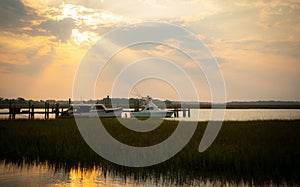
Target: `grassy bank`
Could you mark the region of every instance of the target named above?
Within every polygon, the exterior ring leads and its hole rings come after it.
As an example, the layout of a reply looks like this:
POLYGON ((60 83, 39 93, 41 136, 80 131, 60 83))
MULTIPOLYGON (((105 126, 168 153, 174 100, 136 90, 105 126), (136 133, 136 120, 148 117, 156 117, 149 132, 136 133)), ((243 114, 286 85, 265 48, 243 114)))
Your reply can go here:
MULTIPOLYGON (((82 138, 73 119, 63 119, 59 120, 20 120, 0 121, 0 159, 15 163, 47 162, 54 167, 69 169, 78 166, 79 162, 81 167, 88 168, 95 166, 102 167, 104 173, 109 172, 125 178, 129 176, 141 180, 145 179, 150 176, 158 180, 162 177, 167 180, 179 183, 189 183, 192 179, 228 181, 232 183, 238 183, 243 182, 257 184, 267 184, 271 182, 275 184, 281 184, 285 182, 292 185, 300 185, 300 120, 285 121, 258 121, 236 122, 224 122, 221 130, 217 138, 209 149, 202 153, 198 153, 198 148, 201 138, 206 127, 206 123, 200 122, 194 135, 186 147, 174 157, 167 161, 158 165, 144 168, 133 168, 120 166, 105 160, 99 156, 89 148, 82 138)), ((142 146, 153 145, 162 141, 168 137, 176 129, 177 122, 173 121, 164 121, 163 124, 153 131, 145 133, 136 133, 125 128, 115 119, 105 119, 103 122, 107 130, 117 139, 127 144, 137 146, 142 146)))

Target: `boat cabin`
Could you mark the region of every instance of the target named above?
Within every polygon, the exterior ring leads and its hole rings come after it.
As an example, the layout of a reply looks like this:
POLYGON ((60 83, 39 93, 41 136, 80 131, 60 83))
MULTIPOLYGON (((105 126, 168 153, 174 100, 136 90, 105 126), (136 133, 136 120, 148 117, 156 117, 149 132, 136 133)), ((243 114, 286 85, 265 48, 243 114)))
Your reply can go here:
POLYGON ((142 111, 160 111, 160 109, 150 100, 143 108, 142 106, 142 111))

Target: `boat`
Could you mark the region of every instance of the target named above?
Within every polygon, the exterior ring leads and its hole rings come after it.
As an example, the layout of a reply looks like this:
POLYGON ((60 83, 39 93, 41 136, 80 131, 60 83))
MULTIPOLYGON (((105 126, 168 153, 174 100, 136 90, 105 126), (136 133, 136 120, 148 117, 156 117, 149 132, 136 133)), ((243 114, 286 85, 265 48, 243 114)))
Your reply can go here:
POLYGON ((135 111, 130 113, 131 115, 131 117, 140 118, 169 118, 173 115, 174 111, 167 110, 163 110, 159 108, 158 107, 158 106, 154 104, 151 97, 148 96, 144 98, 143 99, 145 103, 142 108, 141 111, 135 111))
POLYGON ((123 113, 123 108, 106 108, 105 105, 101 104, 71 104, 70 108, 66 111, 62 112, 60 117, 62 118, 69 117, 91 118, 97 117, 102 118, 106 118, 121 117, 122 111, 123 113))

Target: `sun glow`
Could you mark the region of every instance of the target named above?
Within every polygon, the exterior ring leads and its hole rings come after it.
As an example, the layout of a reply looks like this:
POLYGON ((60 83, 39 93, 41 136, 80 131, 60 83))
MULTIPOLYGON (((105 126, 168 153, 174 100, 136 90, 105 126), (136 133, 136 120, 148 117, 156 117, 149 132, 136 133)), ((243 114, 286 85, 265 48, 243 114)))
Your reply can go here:
POLYGON ((96 33, 88 31, 81 32, 77 29, 73 29, 72 32, 72 37, 73 41, 76 45, 86 48, 84 47, 88 47, 92 44, 96 42, 100 38, 96 33))
POLYGON ((121 22, 125 22, 125 18, 122 16, 117 16, 110 12, 98 9, 92 9, 84 7, 85 6, 70 4, 63 4, 60 6, 61 12, 61 14, 57 16, 59 19, 70 18, 74 19, 76 23, 76 25, 81 27, 85 26, 89 26, 93 29, 96 29, 99 25, 104 26, 113 24, 117 24, 121 22))
POLYGON ((61 13, 56 17, 60 20, 67 18, 71 18, 74 20, 77 27, 72 30, 72 39, 75 44, 81 47, 86 48, 96 42, 100 37, 94 32, 92 30, 96 29, 101 26, 101 27, 105 27, 113 25, 117 25, 120 23, 124 22, 124 18, 121 16, 117 16, 109 12, 103 10, 86 8, 86 7, 80 5, 68 4, 63 3, 60 7, 61 13))
MULTIPOLYGON (((92 45, 95 41, 99 39, 99 34, 96 34, 98 28, 102 28, 109 27, 113 27, 127 23, 131 23, 130 19, 124 17, 119 15, 114 14, 111 12, 106 10, 100 9, 89 8, 82 5, 66 3, 62 2, 61 4, 48 2, 39 3, 35 1, 29 0, 24 0, 24 3, 29 7, 35 8, 37 13, 46 19, 35 20, 31 21, 31 26, 38 26, 47 20, 53 20, 58 21, 63 20, 69 18, 73 19, 75 24, 74 28, 72 28, 71 43, 82 48, 86 48, 92 45)), ((46 32, 45 30, 39 30, 42 32, 46 32)), ((28 29, 29 28, 23 28, 28 29)))

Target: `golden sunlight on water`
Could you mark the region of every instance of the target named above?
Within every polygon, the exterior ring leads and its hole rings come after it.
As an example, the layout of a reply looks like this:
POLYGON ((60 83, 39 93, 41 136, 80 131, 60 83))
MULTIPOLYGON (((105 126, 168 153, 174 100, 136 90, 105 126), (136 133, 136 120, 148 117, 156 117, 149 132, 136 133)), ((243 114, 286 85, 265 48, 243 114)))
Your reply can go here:
MULTIPOLYGON (((69 174, 70 182, 70 186, 78 186, 78 184, 82 185, 84 187, 90 187, 97 186, 101 186, 101 184, 99 178, 98 180, 96 179, 100 176, 102 176, 102 170, 100 169, 96 169, 96 167, 95 166, 92 170, 80 169, 71 169, 70 173, 69 174)), ((105 182, 102 186, 106 186, 105 182)))
MULTIPOLYGON (((55 170, 54 168, 50 166, 46 163, 20 164, 5 163, 5 161, 0 161, 0 186, 38 186, 75 187, 79 186, 86 187, 120 187, 118 186, 126 187, 137 186, 135 187, 144 186, 150 187, 159 186, 206 186, 204 187, 222 186, 221 185, 220 181, 205 181, 193 180, 189 185, 185 184, 179 185, 175 183, 171 182, 163 181, 162 178, 154 180, 154 176, 148 179, 140 181, 135 180, 129 177, 125 179, 121 177, 112 175, 108 173, 105 178, 101 168, 94 167, 93 169, 79 169, 71 169, 68 173, 62 169, 55 170)), ((241 187, 253 186, 245 183, 235 184, 241 187)), ((229 182, 222 185, 223 186, 233 186, 229 182)), ((271 182, 269 186, 275 186, 271 182)), ((285 183, 281 186, 287 186, 285 183)))
POLYGON ((113 187, 124 186, 156 186, 151 181, 147 181, 144 183, 140 183, 136 181, 130 179, 126 179, 126 181, 122 178, 115 176, 110 176, 108 173, 105 178, 101 168, 85 169, 72 169, 68 172, 66 172, 62 169, 56 170, 50 166, 46 163, 40 164, 35 163, 30 165, 26 164, 21 164, 21 165, 9 163, 5 163, 5 161, 0 161, 0 186, 58 186, 58 187, 62 186, 75 187, 79 186, 86 187, 93 187, 95 186, 100 187, 115 186, 113 187))

